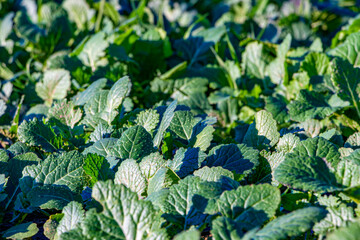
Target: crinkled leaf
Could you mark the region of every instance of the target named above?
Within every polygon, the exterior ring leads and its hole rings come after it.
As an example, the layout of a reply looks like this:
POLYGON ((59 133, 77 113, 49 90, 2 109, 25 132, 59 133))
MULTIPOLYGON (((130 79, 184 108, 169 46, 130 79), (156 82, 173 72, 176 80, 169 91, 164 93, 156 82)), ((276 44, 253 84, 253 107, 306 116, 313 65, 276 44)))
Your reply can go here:
POLYGON ((84 156, 77 151, 71 151, 69 152, 65 152, 61 154, 53 154, 49 156, 43 161, 37 165, 27 166, 23 171, 23 177, 20 181, 20 186, 23 192, 26 193, 31 190, 31 188, 38 186, 49 185, 53 185, 64 186, 68 187, 71 191, 80 193, 83 187, 85 179, 83 167, 84 161, 84 156))
POLYGON ((119 139, 113 138, 105 138, 97 141, 91 146, 85 149, 86 150, 82 153, 84 154, 91 153, 95 153, 105 157, 107 157, 111 155, 111 151, 112 149, 116 144, 118 140, 119 139))
POLYGON ((229 144, 225 145, 221 145, 217 146, 210 150, 209 154, 205 161, 204 161, 202 165, 211 167, 216 166, 220 166, 227 170, 234 171, 239 174, 246 174, 250 173, 252 169, 256 167, 259 164, 258 157, 259 152, 255 149, 248 147, 243 144, 229 144))
POLYGON ((272 147, 278 142, 280 135, 277 131, 277 126, 276 122, 273 118, 271 113, 269 113, 263 110, 256 113, 254 122, 250 125, 244 137, 244 143, 251 147, 255 147, 259 149, 272 147))
POLYGON ((336 230, 327 236, 327 239, 330 240, 336 240, 340 239, 345 240, 357 240, 359 235, 360 235, 360 221, 358 220, 355 222, 348 225, 350 226, 340 228, 336 230))
POLYGON ((152 177, 153 177, 156 172, 163 166, 167 163, 166 162, 161 154, 157 152, 153 153, 151 153, 151 154, 143 158, 139 164, 139 165, 141 172, 146 179, 148 180, 152 177))
POLYGON ((91 188, 97 181, 104 181, 109 179, 113 179, 114 175, 114 172, 110 169, 110 165, 104 156, 102 156, 95 154, 87 154, 84 160, 84 164, 83 168, 86 175, 90 176, 90 184, 91 188))
POLYGON ((156 110, 151 109, 140 112, 137 116, 137 117, 135 121, 136 124, 139 125, 143 126, 148 132, 150 132, 154 130, 158 124, 159 120, 159 115, 156 111, 156 110))
POLYGON ((98 142, 97 141, 105 138, 109 138, 111 133, 113 132, 113 127, 106 124, 100 123, 95 127, 94 133, 93 131, 90 135, 90 141, 94 142, 98 142))
POLYGON ((277 188, 267 184, 260 185, 254 185, 242 186, 234 190, 224 192, 216 202, 217 209, 214 211, 219 211, 224 216, 234 220, 235 222, 240 223, 242 227, 249 230, 250 229, 259 226, 264 222, 274 216, 276 211, 277 210, 281 200, 280 196, 280 192, 277 188))
POLYGON ((74 108, 75 106, 73 102, 65 100, 62 100, 57 103, 49 110, 48 117, 49 119, 53 118, 57 119, 61 123, 72 128, 74 128, 75 124, 80 121, 81 117, 82 117, 82 113, 80 109, 75 110, 74 108))
POLYGON ((63 233, 71 230, 76 228, 78 224, 81 224, 82 220, 83 222, 85 212, 81 204, 77 202, 70 202, 68 205, 63 208, 62 212, 64 215, 62 219, 61 219, 57 228, 56 233, 59 236, 63 233))
POLYGON ((49 125, 44 123, 35 118, 29 121, 25 121, 19 126, 18 131, 18 136, 19 140, 31 146, 37 146, 41 147, 44 151, 49 152, 53 152, 60 148, 62 144, 62 138, 55 133, 53 129, 49 125))
POLYGON ((346 39, 344 43, 329 51, 329 54, 333 56, 339 57, 347 60, 353 65, 357 68, 360 64, 359 58, 360 52, 359 46, 360 42, 360 33, 356 32, 349 35, 346 39))
POLYGON ((295 101, 291 102, 288 106, 290 118, 295 121, 302 122, 311 119, 322 119, 332 114, 336 109, 331 107, 328 103, 325 98, 322 94, 311 91, 305 90, 301 90, 295 101))
POLYGON ((55 209, 59 210, 64 208, 66 205, 72 201, 79 200, 79 195, 74 194, 70 189, 64 186, 54 185, 46 185, 42 186, 37 186, 31 189, 27 194, 27 198, 30 203, 32 207, 39 207, 42 209, 55 209))
POLYGON ((128 129, 122 134, 120 138, 116 143, 111 150, 111 155, 124 159, 132 158, 133 159, 138 160, 145 156, 150 154, 153 150, 152 138, 150 134, 146 131, 144 127, 138 125, 128 129))
POLYGON ((331 79, 333 83, 337 89, 338 95, 342 100, 351 102, 360 117, 359 95, 360 69, 353 67, 350 63, 345 60, 339 59, 334 59, 332 63, 332 68, 333 70, 331 75, 331 79))
POLYGON ((132 191, 136 193, 140 196, 142 195, 146 188, 146 180, 142 173, 138 164, 135 160, 131 159, 126 159, 128 160, 123 161, 119 167, 118 170, 115 175, 114 183, 118 184, 122 184, 129 188, 132 191))
POLYGON ((337 184, 335 177, 330 171, 328 164, 324 159, 317 156, 308 156, 300 157, 290 152, 274 171, 274 176, 277 181, 285 185, 296 189, 300 189, 306 191, 330 192, 342 189, 337 184))
POLYGON ((121 104, 126 96, 128 96, 130 92, 131 88, 131 82, 129 76, 124 76, 126 77, 121 78, 117 81, 115 83, 111 88, 107 96, 106 105, 105 109, 103 109, 101 117, 110 125, 113 120, 118 113, 116 110, 121 104))
POLYGON ((274 220, 269 223, 263 228, 257 232, 251 239, 258 240, 275 240, 286 239, 298 236, 303 233, 311 229, 314 225, 317 222, 324 218, 326 214, 326 210, 316 207, 310 207, 301 209, 282 216, 274 220))
POLYGON ((190 111, 176 111, 172 120, 170 124, 169 129, 174 132, 177 136, 185 140, 189 141, 192 135, 193 129, 198 120, 195 119, 193 115, 190 111))
POLYGON ((71 84, 70 79, 70 75, 68 71, 61 69, 58 69, 54 70, 49 70, 45 71, 44 75, 41 81, 36 84, 36 91, 39 96, 40 97, 49 105, 51 105, 52 101, 56 99, 56 100, 60 100, 66 97, 66 96, 71 84))

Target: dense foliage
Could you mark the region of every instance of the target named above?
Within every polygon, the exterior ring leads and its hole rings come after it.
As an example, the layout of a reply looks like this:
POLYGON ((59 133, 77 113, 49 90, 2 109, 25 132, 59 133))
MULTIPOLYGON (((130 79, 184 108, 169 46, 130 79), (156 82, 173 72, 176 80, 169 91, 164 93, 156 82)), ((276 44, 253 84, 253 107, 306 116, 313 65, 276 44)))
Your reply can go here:
POLYGON ((320 1, 298 0, 287 1, 215 0, 185 1, 159 0, 63 0, 0 0, 0 236, 11 239, 177 239, 236 239, 269 240, 292 239, 357 239, 360 235, 360 85, 360 3, 356 0, 320 1))

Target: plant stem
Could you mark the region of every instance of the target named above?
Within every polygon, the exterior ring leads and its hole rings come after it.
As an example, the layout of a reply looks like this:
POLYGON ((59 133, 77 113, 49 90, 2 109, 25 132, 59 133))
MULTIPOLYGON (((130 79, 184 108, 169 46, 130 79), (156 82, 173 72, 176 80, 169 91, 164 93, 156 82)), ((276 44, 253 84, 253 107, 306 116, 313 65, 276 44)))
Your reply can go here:
POLYGON ((101 0, 99 7, 99 10, 98 15, 96 21, 95 28, 95 32, 98 32, 100 30, 102 18, 103 16, 104 6, 105 4, 105 0, 101 0))

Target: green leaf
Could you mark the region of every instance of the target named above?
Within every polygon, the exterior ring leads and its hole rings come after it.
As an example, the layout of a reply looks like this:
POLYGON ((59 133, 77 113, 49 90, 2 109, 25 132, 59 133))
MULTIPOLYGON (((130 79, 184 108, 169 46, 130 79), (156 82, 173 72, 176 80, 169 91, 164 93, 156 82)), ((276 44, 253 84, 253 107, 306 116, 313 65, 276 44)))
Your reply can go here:
POLYGON ((210 168, 206 166, 202 168, 198 170, 197 170, 192 174, 195 176, 201 177, 200 178, 201 180, 208 181, 218 181, 224 176, 234 179, 234 175, 232 172, 221 167, 212 167, 210 168))
POLYGON ((325 234, 331 232, 340 227, 346 226, 351 222, 355 220, 353 208, 343 203, 340 203, 336 197, 331 196, 327 197, 328 196, 318 197, 319 204, 325 207, 326 206, 327 213, 325 218, 315 224, 313 229, 315 233, 320 234, 325 234), (331 201, 336 199, 336 203, 331 201))
POLYGON ((213 220, 211 224, 212 224, 211 234, 212 234, 214 239, 217 240, 240 240, 242 235, 242 230, 235 221, 229 218, 223 217, 219 217, 214 220, 213 220))
POLYGON ((190 226, 194 225, 203 224, 205 219, 206 215, 198 211, 195 207, 193 202, 197 195, 199 196, 203 196, 207 194, 213 196, 219 195, 222 191, 220 184, 205 182, 201 181, 198 177, 189 176, 178 183, 174 185, 169 188, 169 193, 167 197, 163 207, 166 214, 164 216, 167 220, 172 222, 178 225, 184 229, 188 229, 190 226))
POLYGON ((340 153, 338 152, 338 148, 336 145, 325 139, 320 137, 315 137, 317 138, 310 138, 297 144, 297 145, 293 150, 293 154, 296 155, 301 158, 312 157, 319 157, 325 160, 332 168, 336 168, 337 165, 340 160, 340 153))
POLYGON ((356 67, 360 67, 359 54, 360 56, 360 51, 358 47, 359 46, 360 38, 360 33, 356 32, 349 35, 346 39, 344 43, 329 51, 328 53, 333 56, 339 57, 345 59, 350 62, 350 63, 356 67))
POLYGON ((90 141, 95 142, 96 142, 102 139, 109 137, 110 135, 113 131, 113 127, 106 124, 104 124, 100 122, 95 128, 94 133, 93 131, 90 135, 90 141))
POLYGON ((114 183, 117 184, 122 184, 127 187, 132 191, 136 193, 140 196, 142 195, 142 194, 145 190, 147 186, 145 177, 143 175, 138 164, 135 160, 131 159, 126 159, 128 160, 123 161, 119 167, 117 173, 116 171, 114 183))
POLYGON ((103 181, 114 178, 114 172, 110 169, 110 165, 106 159, 102 156, 95 154, 87 154, 84 160, 84 164, 83 168, 86 175, 90 176, 90 187, 92 187, 96 182, 100 180, 103 181))
POLYGON ((292 152, 295 147, 300 143, 300 138, 297 136, 291 133, 289 133, 280 138, 280 139, 277 145, 276 146, 276 150, 280 152, 288 153, 292 152))
POLYGON ((148 180, 153 177, 158 170, 166 164, 166 162, 161 154, 157 152, 153 153, 152 153, 149 155, 144 157, 141 161, 139 165, 141 172, 146 179, 148 180))
POLYGON ((27 194, 27 198, 30 203, 31 207, 39 207, 42 209, 55 209, 59 210, 63 209, 66 205, 75 200, 79 201, 81 198, 77 195, 73 194, 68 188, 64 186, 54 185, 45 185, 43 186, 37 186, 32 188, 27 194))
POLYGON ((360 147, 360 132, 357 132, 355 133, 350 136, 349 137, 346 142, 345 141, 344 147, 351 148, 356 148, 360 147))
POLYGON ((79 193, 81 192, 84 185, 85 177, 83 168, 84 160, 84 156, 77 151, 71 151, 69 152, 65 152, 61 154, 53 154, 49 156, 43 161, 37 165, 27 166, 23 171, 23 176, 20 182, 20 186, 23 192, 26 193, 30 191, 32 187, 47 185, 52 185, 63 186, 68 187, 71 191, 79 193))
POLYGON ((291 102, 288 106, 290 118, 295 121, 302 122, 311 119, 323 119, 328 116, 335 112, 336 108, 332 108, 328 103, 325 98, 322 94, 311 91, 305 90, 301 90, 295 101, 291 102))
POLYGON ((169 129, 174 132, 177 136, 185 140, 189 141, 192 135, 193 129, 198 120, 194 118, 193 114, 189 111, 176 111, 172 120, 170 124, 169 129))
POLYGON ((277 95, 273 97, 270 96, 265 98, 266 103, 265 107, 266 111, 270 112, 278 123, 282 123, 286 122, 290 119, 289 116, 287 107, 287 103, 286 99, 282 96, 281 95, 277 95))
POLYGON ((334 59, 332 62, 332 68, 333 70, 331 75, 331 79, 333 83, 337 89, 338 95, 342 100, 346 101, 350 101, 355 108, 359 117, 360 117, 359 98, 360 69, 354 67, 348 62, 344 60, 338 59, 334 59))
POLYGON ((116 143, 111 150, 111 154, 122 159, 126 159, 131 158, 137 160, 139 160, 145 156, 150 154, 153 150, 152 138, 150 134, 146 131, 144 127, 138 125, 128 129, 122 134, 120 138, 116 143))
POLYGON ((63 233, 71 230, 76 228, 78 224, 80 224, 83 222, 85 213, 81 204, 77 202, 70 202, 68 205, 63 208, 62 213, 64 214, 63 218, 60 221, 56 231, 56 235, 59 236, 63 233))
POLYGON ((216 166, 220 166, 227 170, 234 171, 238 174, 249 174, 253 168, 255 168, 259 163, 258 158, 259 160, 259 153, 257 150, 247 146, 243 144, 229 144, 225 145, 221 145, 217 146, 210 150, 209 154, 205 161, 201 165, 211 167, 216 166))
POLYGON ((97 141, 91 146, 85 149, 86 150, 82 153, 84 154, 91 153, 98 154, 102 156, 107 157, 111 155, 112 153, 112 149, 116 144, 118 140, 119 139, 113 138, 105 138, 97 141))
POLYGON ((145 239, 155 233, 159 228, 160 217, 153 208, 152 204, 148 201, 138 200, 138 196, 123 185, 119 185, 115 184, 110 181, 104 182, 101 181, 96 183, 93 190, 92 197, 102 205, 103 209, 102 213, 97 213, 94 211, 89 211, 84 220, 79 227, 68 232, 62 234, 61 239, 68 239, 90 239, 102 238, 113 239, 145 239))
POLYGON ((260 185, 253 185, 241 186, 235 190, 225 191, 216 202, 217 210, 224 216, 234 220, 235 222, 240 223, 241 227, 248 230, 261 225, 267 220, 274 216, 276 211, 278 208, 281 200, 280 196, 280 192, 277 188, 267 184, 260 185))
POLYGON ((160 125, 157 130, 157 132, 154 138, 153 142, 155 147, 159 147, 162 140, 164 134, 168 127, 169 127, 174 116, 174 112, 177 104, 177 101, 175 100, 168 106, 162 117, 162 119, 160 123, 160 125))
POLYGON ((245 73, 251 77, 255 77, 259 79, 263 79, 265 78, 265 74, 266 62, 264 61, 265 57, 263 56, 264 54, 263 43, 253 42, 246 46, 245 51, 244 51, 242 56, 243 68, 245 69, 245 73))
POLYGON ((44 124, 41 120, 40 122, 37 118, 33 118, 35 119, 29 121, 25 121, 19 126, 18 131, 18 136, 19 140, 31 146, 41 147, 43 151, 49 152, 53 152, 60 148, 62 144, 62 138, 56 134, 52 128, 48 124, 44 124))
POLYGON ((122 103, 125 97, 129 95, 131 88, 131 82, 129 76, 124 76, 126 77, 121 78, 117 81, 115 83, 111 88, 107 96, 106 106, 103 110, 101 115, 102 119, 103 119, 110 125, 113 120, 118 113, 116 110, 122 103))
POLYGON ((155 129, 158 124, 159 120, 159 114, 155 111, 157 110, 149 109, 144 111, 143 111, 138 114, 136 119, 135 122, 137 125, 141 125, 142 126, 150 133, 155 129))
POLYGON ((53 100, 60 100, 66 97, 67 93, 67 92, 70 88, 71 83, 70 80, 70 75, 68 71, 61 69, 57 69, 55 70, 49 70, 45 71, 42 80, 36 84, 36 92, 48 105, 52 105, 53 100))
POLYGON ((275 169, 274 176, 277 181, 285 185, 296 189, 300 189, 306 191, 329 192, 341 190, 341 187, 338 187, 335 177, 330 171, 328 167, 328 164, 325 159, 315 156, 310 157, 308 156, 300 157, 292 153, 285 156, 285 160, 281 162, 277 168, 275 169))
POLYGON ((29 223, 25 223, 14 226, 4 232, 2 236, 6 238, 13 239, 22 239, 29 238, 33 236, 38 233, 39 230, 36 224, 31 222, 27 222, 29 223))
POLYGON ((314 52, 310 52, 305 58, 303 62, 301 62, 301 70, 306 71, 309 77, 325 75, 328 71, 330 66, 330 62, 329 58, 326 54, 322 53, 314 52))
POLYGON ((36 165, 42 160, 34 153, 30 152, 29 153, 21 154, 14 157, 9 160, 8 165, 8 173, 9 177, 7 190, 9 194, 13 194, 19 183, 19 179, 22 177, 22 173, 23 169, 27 166, 36 165))
POLYGON ((206 154, 203 152, 198 149, 200 148, 189 148, 187 149, 182 148, 178 149, 175 155, 173 160, 169 160, 167 165, 170 168, 181 178, 183 178, 192 173, 192 172, 200 167, 202 161, 206 158, 206 154))
POLYGON ((5 101, 4 102, 1 98, 0 101, 0 118, 5 112, 7 107, 5 101))
POLYGON ((105 39, 105 33, 103 32, 98 32, 98 33, 91 36, 85 43, 82 47, 79 54, 78 53, 78 58, 82 61, 85 66, 91 67, 92 71, 95 71, 98 64, 97 63, 101 57, 105 56, 105 50, 108 46, 108 42, 105 39))
POLYGON ((104 78, 102 78, 92 83, 87 89, 75 96, 75 105, 83 105, 90 101, 100 90, 106 86, 106 84, 107 80, 104 78))
POLYGON ((258 240, 275 240, 286 239, 298 236, 305 232, 309 230, 313 227, 315 223, 319 221, 325 217, 326 213, 324 209, 316 207, 307 207, 309 208, 300 209, 290 213, 282 216, 274 220, 269 223, 263 228, 257 232, 251 239, 258 240))
POLYGON ((213 138, 213 133, 215 130, 213 126, 209 125, 205 126, 201 126, 202 124, 200 123, 201 125, 198 124, 198 125, 194 127, 194 130, 192 136, 190 140, 190 145, 194 148, 200 148, 200 150, 205 151, 206 151, 208 147, 209 147, 213 138))
POLYGON ((336 240, 340 239, 345 240, 357 240, 357 239, 360 234, 360 222, 358 219, 357 221, 350 224, 348 225, 350 226, 340 228, 336 230, 327 236, 327 239, 330 240, 336 240))
POLYGON ((74 128, 75 124, 80 121, 81 117, 82 117, 82 113, 80 109, 75 110, 74 108, 75 106, 73 102, 69 101, 69 103, 66 99, 58 102, 49 110, 48 117, 49 119, 54 118, 60 122, 61 123, 72 128, 74 128))
POLYGON ((250 125, 244 137, 244 143, 251 147, 255 147, 259 149, 272 147, 278 142, 280 135, 277 131, 277 126, 276 122, 273 118, 271 113, 270 113, 263 110, 256 113, 254 122, 250 125))
POLYGON ((29 147, 25 144, 21 142, 16 142, 7 149, 7 150, 12 153, 11 154, 15 156, 16 155, 23 154, 31 151, 30 147, 29 147))
POLYGON ((160 190, 164 188, 167 188, 179 182, 180 178, 172 169, 162 166, 164 167, 159 168, 153 176, 147 181, 149 182, 148 187, 147 193, 149 195, 160 190))
POLYGON ((186 240, 190 239, 195 240, 199 240, 201 239, 200 236, 201 235, 199 231, 200 230, 194 229, 189 229, 191 230, 184 231, 178 234, 174 237, 174 240, 186 240))
POLYGON ((360 185, 360 165, 357 164, 352 161, 347 160, 343 160, 338 163, 335 174, 336 174, 336 176, 337 182, 343 186, 350 187, 354 187, 360 185))

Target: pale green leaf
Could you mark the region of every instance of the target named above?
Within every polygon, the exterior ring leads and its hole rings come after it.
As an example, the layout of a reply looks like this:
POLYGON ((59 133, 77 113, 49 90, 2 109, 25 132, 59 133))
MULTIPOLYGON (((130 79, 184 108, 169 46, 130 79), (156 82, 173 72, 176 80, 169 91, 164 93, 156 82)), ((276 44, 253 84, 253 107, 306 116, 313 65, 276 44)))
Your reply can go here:
POLYGON ((9 239, 20 239, 29 238, 35 235, 39 230, 36 224, 37 223, 27 222, 29 223, 25 223, 14 226, 4 232, 2 236, 9 239))
POLYGON ((277 126, 276 122, 273 118, 271 113, 269 113, 263 110, 256 113, 254 122, 249 127, 244 137, 244 143, 250 146, 255 147, 259 149, 264 148, 268 148, 274 146, 278 142, 280 135, 277 130, 277 126))
POLYGON ((149 109, 144 111, 143 111, 138 114, 136 119, 135 122, 138 125, 140 125, 144 127, 148 132, 152 132, 156 127, 158 125, 159 119, 159 114, 155 111, 157 110, 149 109))
POLYGON ((126 159, 128 160, 123 161, 119 167, 118 170, 115 175, 114 183, 117 184, 122 184, 129 188, 132 191, 136 193, 137 193, 140 197, 146 188, 146 180, 142 173, 138 164, 135 160, 131 159, 126 159))
POLYGON ((159 147, 160 144, 162 140, 164 134, 168 127, 169 127, 174 116, 174 112, 177 105, 177 101, 175 100, 168 106, 162 117, 162 119, 160 123, 160 125, 157 130, 157 132, 154 138, 153 142, 155 147, 159 147))
POLYGON ((69 103, 66 99, 58 102, 51 108, 49 109, 48 116, 49 119, 54 118, 61 122, 63 124, 72 128, 74 128, 75 124, 80 121, 80 120, 82 116, 82 111, 79 109, 75 110, 74 108, 75 106, 73 102, 69 101, 69 103))
POLYGON ((71 84, 70 79, 70 75, 68 71, 61 69, 57 69, 55 70, 49 70, 45 71, 44 75, 41 81, 36 84, 36 91, 39 96, 40 97, 49 105, 51 105, 52 101, 55 100, 60 100, 66 97, 66 96, 71 84))
POLYGON ((153 148, 152 139, 151 135, 143 127, 138 125, 128 129, 122 134, 120 138, 116 143, 111 150, 111 155, 124 159, 133 158, 131 159, 139 160, 145 156, 153 152, 153 148))

